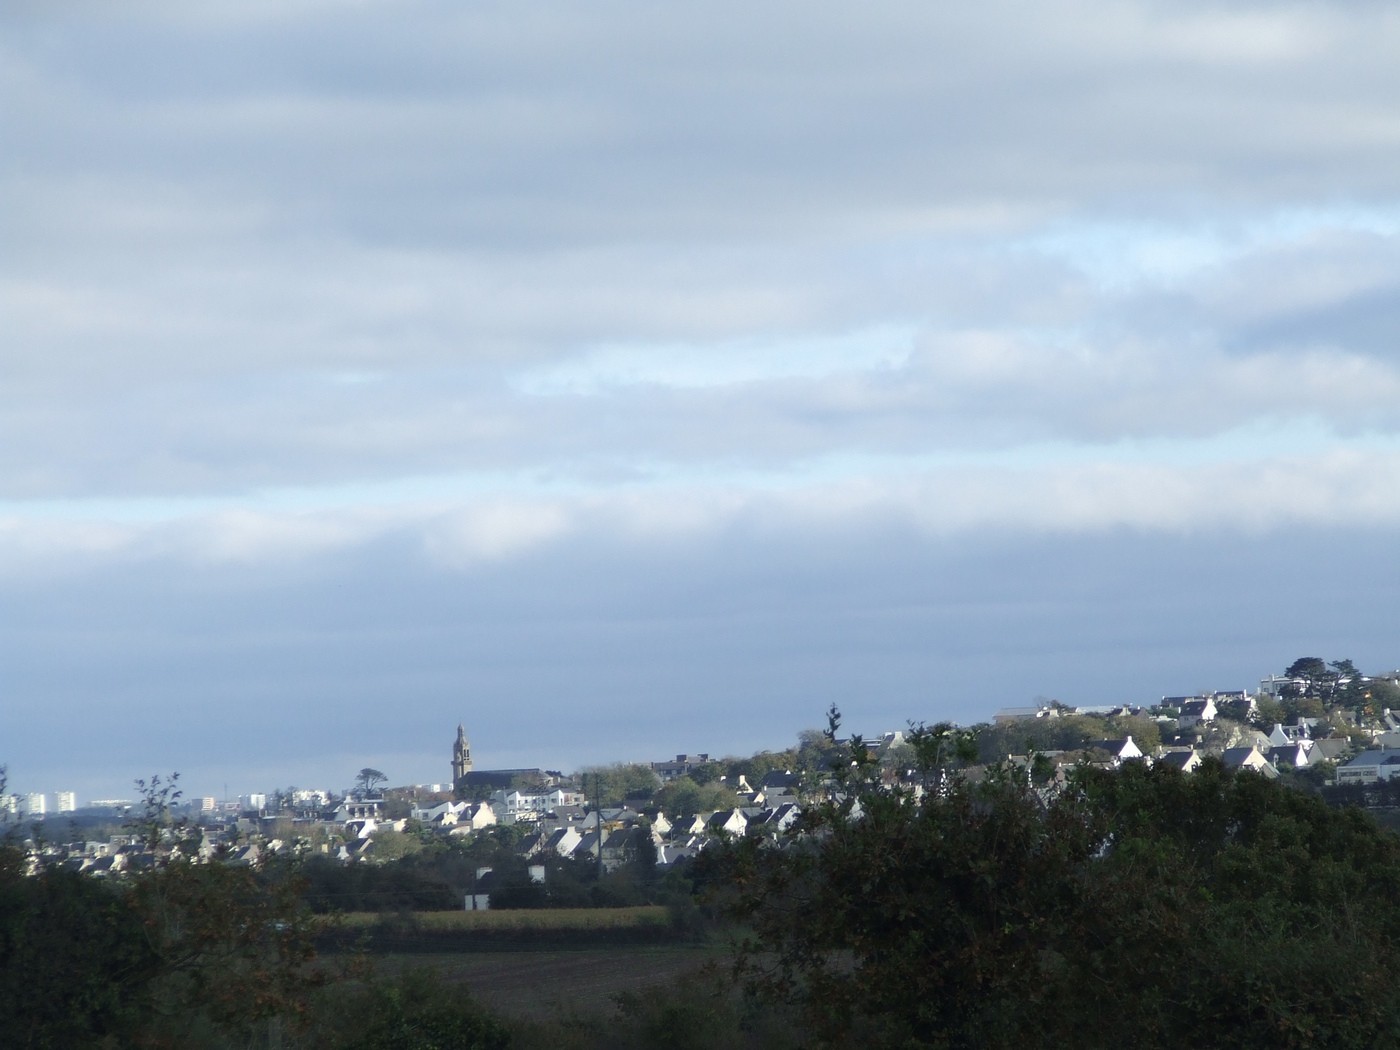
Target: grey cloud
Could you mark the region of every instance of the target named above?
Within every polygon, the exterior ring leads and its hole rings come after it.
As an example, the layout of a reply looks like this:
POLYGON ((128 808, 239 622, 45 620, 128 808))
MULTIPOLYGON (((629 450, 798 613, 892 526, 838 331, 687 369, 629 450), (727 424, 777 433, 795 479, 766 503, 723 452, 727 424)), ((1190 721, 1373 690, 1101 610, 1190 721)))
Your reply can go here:
POLYGON ((1400 353, 1400 280, 1389 286, 1350 295, 1340 302, 1279 319, 1268 325, 1261 325, 1246 334, 1250 342, 1270 345, 1337 348, 1361 354, 1394 360, 1400 353))
POLYGON ((0 452, 9 497, 61 495, 67 493, 212 495, 267 487, 356 482, 409 475, 509 471, 583 480, 599 472, 712 466, 780 470, 817 458, 846 453, 899 456, 1012 448, 1046 440, 1106 443, 1145 437, 1211 438, 1250 424, 1310 416, 1344 433, 1359 425, 1394 430, 1400 374, 1389 362, 1353 355, 1272 351, 1237 356, 1165 337, 1125 332, 1117 340, 1046 342, 1017 332, 930 332, 906 364, 824 375, 681 388, 650 381, 545 396, 522 393, 500 378, 472 370, 425 370, 339 379, 314 373, 141 387, 113 401, 94 395, 6 415, 0 452))
MULTIPOLYGON (((1299 47, 1253 65, 1159 46, 1172 20, 1138 7, 1115 19, 1078 5, 1000 18, 877 7, 850 18, 790 7, 643 14, 627 7, 584 13, 557 6, 533 21, 497 10, 469 15, 426 4, 415 17, 360 10, 328 26, 322 17, 230 34, 226 24, 173 36, 167 24, 103 20, 68 33, 83 49, 67 62, 27 39, 29 60, 61 65, 103 114, 108 130, 89 122, 95 161, 104 168, 149 163, 155 141, 185 143, 163 163, 228 195, 276 201, 283 219, 403 240, 510 241, 570 234, 606 239, 799 229, 839 229, 856 216, 916 212, 930 200, 1024 199, 1045 205, 1122 195, 1240 189, 1291 194, 1325 175, 1365 193, 1390 193, 1395 161, 1364 115, 1382 125, 1398 86, 1383 35, 1352 19, 1289 11, 1263 18, 1301 35, 1321 21, 1330 47, 1299 47)), ((1232 25, 1200 27, 1201 40, 1230 40, 1232 25)))
POLYGON ((1236 352, 1247 353, 1261 350, 1331 350, 1394 362, 1396 358, 1396 332, 1400 330, 1400 286, 1395 276, 1400 265, 1400 235, 1338 231, 1251 255, 1225 277, 1224 287, 1208 290, 1203 297, 1207 318, 1224 320, 1227 345, 1236 352))

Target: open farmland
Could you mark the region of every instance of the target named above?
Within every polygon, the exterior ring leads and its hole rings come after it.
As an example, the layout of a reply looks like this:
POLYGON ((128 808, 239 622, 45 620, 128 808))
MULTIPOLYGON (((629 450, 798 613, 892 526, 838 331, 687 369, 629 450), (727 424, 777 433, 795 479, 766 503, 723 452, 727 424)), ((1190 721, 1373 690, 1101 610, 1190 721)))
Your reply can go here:
POLYGON ((396 953, 374 957, 375 969, 386 976, 413 970, 430 970, 450 983, 463 985, 487 1007, 505 1014, 528 1017, 612 1008, 612 995, 650 985, 669 984, 701 971, 707 965, 726 966, 728 957, 723 949, 710 946, 654 947, 625 946, 557 951, 494 951, 483 953, 396 953))
MULTIPOLYGON (((665 930, 670 922, 667 909, 659 904, 624 908, 523 909, 470 911, 462 910, 411 913, 407 921, 421 929, 439 932, 496 934, 513 932, 526 933, 542 930, 560 931, 665 930)), ((349 929, 367 929, 403 921, 396 918, 387 919, 383 914, 362 912, 342 915, 339 920, 349 929)))
POLYGON ((679 946, 689 942, 673 926, 666 908, 657 906, 609 909, 530 909, 526 910, 417 912, 397 914, 354 913, 338 916, 320 942, 321 951, 367 950, 372 954, 567 950, 621 946, 679 946))
POLYGON ((427 969, 452 984, 460 983, 490 1008, 521 1017, 611 1007, 611 996, 648 985, 672 983, 709 965, 726 965, 728 956, 721 946, 686 941, 674 932, 664 906, 611 909, 561 909, 431 912, 389 917, 362 912, 341 916, 327 947, 330 953, 357 948, 367 950, 378 973, 390 975, 427 969))

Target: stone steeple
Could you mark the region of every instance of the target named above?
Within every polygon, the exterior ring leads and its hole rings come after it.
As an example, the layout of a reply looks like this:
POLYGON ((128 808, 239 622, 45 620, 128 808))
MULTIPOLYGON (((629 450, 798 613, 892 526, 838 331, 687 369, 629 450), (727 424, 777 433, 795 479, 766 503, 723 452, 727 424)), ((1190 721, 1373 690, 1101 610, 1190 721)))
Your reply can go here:
POLYGON ((459 723, 454 747, 452 764, 454 785, 467 773, 472 771, 473 766, 471 756, 470 744, 465 733, 464 726, 459 723))

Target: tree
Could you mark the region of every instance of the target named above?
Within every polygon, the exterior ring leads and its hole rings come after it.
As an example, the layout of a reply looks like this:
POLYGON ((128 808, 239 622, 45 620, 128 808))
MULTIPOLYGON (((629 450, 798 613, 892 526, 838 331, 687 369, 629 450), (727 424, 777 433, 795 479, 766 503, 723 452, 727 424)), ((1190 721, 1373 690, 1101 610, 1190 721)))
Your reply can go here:
POLYGON ((1327 665, 1331 668, 1331 672, 1336 680, 1347 679, 1357 679, 1361 678, 1361 673, 1355 666, 1351 659, 1345 659, 1338 661, 1332 661, 1327 665))
POLYGON ((654 794, 653 801, 660 811, 673 816, 691 816, 704 812, 710 812, 735 806, 738 798, 734 791, 719 783, 699 784, 683 775, 667 783, 654 794))
POLYGON ((1286 715, 1282 703, 1274 697, 1265 694, 1258 697, 1256 704, 1257 720, 1260 725, 1267 727, 1282 723, 1286 715))
POLYGON ((375 862, 397 861, 417 853, 423 848, 422 838, 405 831, 396 831, 389 824, 376 829, 373 834, 373 850, 372 855, 375 862))
POLYGON ((833 760, 836 756, 836 746, 829 730, 805 729, 799 732, 794 770, 804 774, 804 780, 825 776, 831 769, 833 760))
POLYGON ((372 794, 376 786, 387 782, 387 776, 379 770, 369 767, 365 767, 360 770, 356 778, 356 782, 361 788, 362 796, 367 797, 372 794))
POLYGON ((648 765, 639 763, 617 763, 612 765, 586 768, 576 775, 586 795, 596 806, 617 806, 629 801, 641 803, 650 800, 661 785, 661 779, 648 765))
POLYGON ((331 1021, 343 1037, 333 1044, 351 1050, 505 1050, 512 1045, 510 1030, 473 1000, 466 988, 445 982, 440 976, 427 969, 406 972, 393 980, 377 982, 348 1002, 331 1021))
POLYGON ((739 776, 745 776, 753 787, 757 787, 764 776, 770 772, 790 772, 799 768, 799 757, 796 747, 779 752, 763 751, 746 758, 732 758, 724 760, 730 782, 737 782, 739 776))
POLYGON ((1319 657, 1300 657, 1292 663, 1285 669, 1284 676, 1290 678, 1315 679, 1327 673, 1327 663, 1319 657))
POLYGON ((1284 672, 1284 677, 1301 682, 1301 686, 1291 683, 1282 687, 1281 694, 1284 698, 1323 697, 1330 695, 1335 686, 1337 675, 1334 670, 1330 670, 1326 661, 1316 657, 1301 657, 1293 662, 1284 672))
MULTIPOLYGON (((1133 1041, 1140 1047, 1369 1046, 1389 1044, 1400 1027, 1400 1005, 1390 993, 1394 939, 1400 935, 1400 842, 1357 810, 1332 811, 1318 798, 1209 761, 1191 775, 1131 762, 1116 771, 1080 767, 1064 790, 1047 800, 1013 767, 993 768, 978 784, 945 770, 938 793, 874 788, 853 741, 839 792, 810 810, 784 844, 774 847, 749 839, 708 851, 697 860, 707 881, 720 871, 724 908, 753 934, 737 958, 741 977, 763 1000, 795 1005, 817 1046, 1116 1046, 1123 1033, 1102 1026, 1105 997, 1130 1016, 1133 1041)), ((946 752, 936 734, 916 733, 915 746, 926 759, 946 752)))

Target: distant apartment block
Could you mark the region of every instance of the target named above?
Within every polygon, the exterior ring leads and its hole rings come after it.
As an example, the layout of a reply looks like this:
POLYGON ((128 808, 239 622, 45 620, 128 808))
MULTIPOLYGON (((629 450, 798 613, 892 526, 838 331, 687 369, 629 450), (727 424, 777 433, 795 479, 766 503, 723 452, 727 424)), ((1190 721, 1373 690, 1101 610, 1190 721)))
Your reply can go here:
POLYGON ((292 791, 292 801, 294 806, 298 808, 315 808, 319 809, 327 807, 330 801, 330 794, 324 790, 312 790, 302 789, 292 791))
POLYGON ((47 811, 46 796, 42 793, 26 793, 21 807, 24 814, 31 817, 44 817, 47 811))
POLYGON ((56 793, 56 811, 59 813, 70 813, 77 811, 77 797, 75 792, 69 791, 61 791, 56 793))

